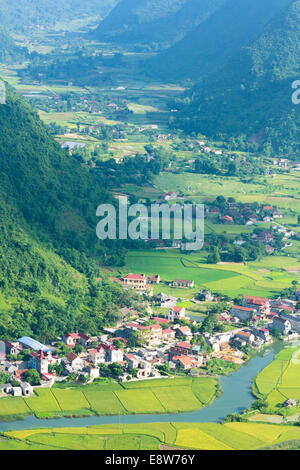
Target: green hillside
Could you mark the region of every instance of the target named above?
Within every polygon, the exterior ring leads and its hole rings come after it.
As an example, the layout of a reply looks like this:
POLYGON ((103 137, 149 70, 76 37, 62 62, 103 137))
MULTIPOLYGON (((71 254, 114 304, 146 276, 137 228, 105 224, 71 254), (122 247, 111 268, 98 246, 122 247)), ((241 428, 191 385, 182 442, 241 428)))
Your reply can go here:
POLYGON ((188 3, 188 0, 121 0, 105 19, 101 22, 99 26, 94 32, 94 36, 101 40, 114 40, 132 43, 142 43, 149 40, 154 42, 159 29, 154 25, 162 19, 165 19, 165 26, 169 21, 169 17, 178 11, 184 4, 188 3))
POLYGON ((175 124, 189 131, 200 131, 209 135, 214 135, 222 133, 232 136, 246 135, 259 144, 266 142, 265 152, 272 155, 272 147, 292 157, 299 156, 299 110, 292 102, 292 81, 299 79, 300 71, 299 63, 300 55, 299 37, 300 33, 300 1, 296 0, 282 13, 277 15, 265 28, 258 38, 248 46, 244 48, 223 68, 216 74, 208 79, 197 84, 178 105, 182 110, 175 124))
POLYGON ((244 0, 227 0, 225 4, 219 8, 204 22, 172 47, 150 60, 146 67, 152 76, 167 80, 182 80, 187 78, 198 80, 216 71, 238 52, 240 48, 247 45, 261 33, 265 25, 279 12, 283 11, 286 6, 290 4, 292 0, 244 0))
MULTIPOLYGON (((22 51, 15 44, 13 40, 7 33, 4 27, 0 25, 0 62, 10 62, 11 59, 16 58, 22 54, 22 51)), ((1 19, 1 14, 0 16, 0 21, 1 19)))
POLYGON ((109 323, 118 316, 118 306, 129 305, 129 295, 116 286, 109 285, 105 281, 96 283, 96 277, 100 275, 97 262, 107 250, 96 237, 95 230, 97 222, 95 215, 97 205, 111 198, 104 188, 104 182, 100 175, 95 179, 63 150, 52 138, 36 114, 25 101, 17 96, 7 86, 7 105, 0 105, 0 208, 1 217, 0 274, 0 335, 12 338, 22 334, 34 334, 44 340, 69 330, 79 328, 94 334, 100 326, 109 323))
POLYGON ((118 0, 84 0, 86 1, 78 0, 21 0, 0 0, 0 13, 4 16, 6 27, 18 33, 25 31, 29 26, 36 25, 48 27, 54 26, 59 21, 65 21, 90 16, 98 16, 103 17, 114 7, 118 0))

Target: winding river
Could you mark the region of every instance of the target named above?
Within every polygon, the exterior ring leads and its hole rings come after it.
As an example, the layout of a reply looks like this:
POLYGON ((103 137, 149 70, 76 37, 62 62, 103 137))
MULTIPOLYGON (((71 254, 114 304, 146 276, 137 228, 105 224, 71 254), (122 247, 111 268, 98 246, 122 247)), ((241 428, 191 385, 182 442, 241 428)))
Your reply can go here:
POLYGON ((230 413, 239 412, 246 408, 250 407, 255 398, 251 393, 251 384, 256 375, 271 362, 276 354, 283 348, 300 344, 299 339, 297 342, 289 343, 277 342, 265 351, 259 353, 236 372, 226 377, 220 377, 220 381, 223 391, 222 396, 218 398, 209 406, 200 410, 191 413, 148 415, 95 416, 83 418, 38 419, 33 416, 30 416, 21 421, 7 422, 0 422, 0 431, 40 428, 67 427, 82 427, 106 424, 121 424, 169 422, 219 422, 223 419, 230 413))

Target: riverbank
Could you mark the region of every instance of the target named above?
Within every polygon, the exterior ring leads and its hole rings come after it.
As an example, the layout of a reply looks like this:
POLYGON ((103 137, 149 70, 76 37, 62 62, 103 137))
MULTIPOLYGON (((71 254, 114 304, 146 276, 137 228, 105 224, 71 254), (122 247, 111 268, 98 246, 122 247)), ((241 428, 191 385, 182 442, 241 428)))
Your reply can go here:
MULTIPOLYGON (((65 428, 72 426, 77 428, 103 425, 134 424, 166 423, 170 422, 183 423, 202 423, 206 422, 215 423, 220 423, 227 415, 235 413, 240 413, 244 410, 250 408, 255 398, 252 393, 252 383, 258 373, 271 363, 277 353, 291 345, 281 342, 275 342, 266 350, 258 352, 251 360, 244 365, 236 372, 228 376, 223 376, 219 379, 221 387, 223 391, 222 395, 214 400, 210 406, 203 407, 196 411, 188 413, 181 413, 147 414, 143 413, 139 414, 122 414, 117 411, 113 416, 93 416, 86 418, 68 418, 38 419, 33 416, 28 416, 22 421, 17 421, 9 423, 0 422, 0 430, 5 431, 10 430, 22 430, 40 428, 50 428, 54 427, 65 428)), ((107 398, 112 394, 108 391, 107 398)), ((105 401, 101 406, 105 408, 105 401)), ((300 344, 299 340, 295 345, 300 344)))

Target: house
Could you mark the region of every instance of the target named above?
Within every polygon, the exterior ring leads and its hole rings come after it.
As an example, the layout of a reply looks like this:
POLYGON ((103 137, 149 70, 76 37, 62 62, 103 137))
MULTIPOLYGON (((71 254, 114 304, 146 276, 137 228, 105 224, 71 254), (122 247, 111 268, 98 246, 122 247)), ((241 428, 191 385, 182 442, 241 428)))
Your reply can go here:
POLYGON ((12 387, 12 395, 15 397, 21 397, 22 395, 22 391, 21 387, 12 387))
POLYGON ((161 279, 160 280, 160 275, 152 275, 148 278, 148 282, 151 284, 155 284, 157 285, 159 284, 161 279))
POLYGON ((92 343, 92 339, 87 335, 81 332, 78 333, 79 339, 79 343, 85 348, 90 344, 92 343))
POLYGON ((134 274, 130 273, 125 277, 123 279, 124 287, 129 288, 133 288, 133 289, 142 291, 148 289, 147 279, 145 275, 143 274, 134 274))
POLYGON ((272 330, 279 330, 281 334, 285 335, 289 333, 291 331, 292 327, 292 326, 289 320, 279 317, 274 317, 272 325, 272 330))
POLYGON ((297 406, 297 402, 293 399, 288 399, 284 402, 284 406, 287 407, 295 407, 297 406))
POLYGON ((233 223, 234 221, 232 217, 227 215, 223 216, 221 216, 220 218, 220 222, 221 221, 224 223, 233 223))
POLYGON ((210 302, 214 301, 215 297, 214 294, 213 294, 209 291, 202 291, 201 295, 203 296, 205 302, 210 302))
POLYGON ((147 330, 149 331, 149 335, 147 339, 149 343, 153 341, 156 341, 161 339, 162 335, 162 329, 161 325, 157 324, 152 324, 154 325, 142 326, 138 326, 137 329, 142 330, 147 330))
POLYGON ((247 322, 251 320, 256 313, 256 311, 254 308, 238 306, 234 305, 231 309, 230 312, 231 316, 232 316, 236 317, 243 322, 247 322))
POLYGON ((54 385, 56 376, 54 375, 56 374, 48 373, 46 374, 42 374, 41 377, 41 384, 43 387, 47 387, 50 388, 54 385))
POLYGON ((271 255, 273 252, 274 254, 275 248, 270 245, 266 245, 265 248, 266 253, 269 255, 271 255))
POLYGON ((245 308, 246 307, 254 309, 259 313, 266 314, 270 312, 270 303, 269 299, 265 298, 250 296, 246 295, 243 297, 242 304, 245 308))
POLYGON ((153 317, 150 319, 156 322, 161 325, 168 325, 170 322, 171 321, 165 318, 159 317, 153 317))
POLYGON ((200 367, 203 363, 203 357, 201 356, 198 358, 193 357, 185 355, 180 355, 182 356, 176 356, 172 358, 172 361, 176 363, 177 367, 178 367, 185 370, 191 369, 193 367, 200 367))
POLYGON ((28 397, 33 395, 33 388, 29 383, 25 382, 21 382, 20 386, 22 391, 22 393, 23 395, 28 397))
POLYGON ((88 365, 85 369, 89 376, 94 379, 99 377, 100 376, 100 372, 99 367, 95 367, 88 365))
POLYGON ((171 356, 176 355, 174 356, 189 355, 191 352, 191 345, 189 342, 183 341, 184 342, 180 342, 174 345, 170 348, 170 354, 171 356))
POLYGON ((165 193, 160 196, 160 199, 165 201, 177 199, 178 198, 178 194, 174 192, 167 192, 169 193, 165 193))
POLYGON ((20 352, 20 348, 18 343, 16 342, 10 342, 5 340, 1 341, 1 342, 5 349, 5 354, 18 355, 20 352))
POLYGON ((222 349, 223 345, 228 345, 229 341, 231 340, 232 334, 233 333, 228 332, 227 333, 223 333, 211 336, 209 333, 204 333, 203 337, 208 345, 212 348, 214 352, 218 352, 222 349))
POLYGON ((85 361, 81 358, 72 352, 69 352, 66 357, 62 359, 62 363, 64 367, 69 373, 81 371, 84 367, 85 365, 85 361))
POLYGON ((78 344, 80 340, 80 336, 76 333, 68 333, 63 336, 63 342, 69 347, 73 347, 77 344, 78 344))
POLYGON ((268 329, 262 328, 260 329, 256 328, 252 328, 252 330, 251 330, 255 336, 259 337, 259 338, 263 339, 263 341, 267 343, 271 341, 270 331, 268 329))
POLYGON ((160 302, 160 307, 163 308, 171 308, 175 306, 176 306, 178 299, 175 297, 170 296, 163 293, 159 293, 157 297, 160 302))
POLYGON ((48 355, 41 350, 42 351, 36 352, 31 352, 30 357, 30 367, 36 370, 41 374, 48 373, 49 362, 48 355))
POLYGON ((164 341, 170 341, 175 339, 175 331, 170 328, 169 328, 162 330, 162 337, 164 341))
POLYGON ((151 363, 135 355, 131 354, 126 354, 125 357, 129 365, 129 370, 131 369, 135 369, 137 374, 137 378, 141 379, 142 378, 150 377, 152 372, 152 367, 151 363))
POLYGON ((183 307, 179 307, 175 306, 170 309, 168 313, 168 320, 172 322, 177 322, 177 321, 185 318, 185 308, 183 307))
POLYGON ((183 288, 193 288, 194 286, 194 281, 192 280, 188 280, 176 279, 170 284, 172 287, 183 288))
POLYGON ((104 345, 102 345, 105 350, 106 363, 107 362, 114 363, 123 361, 124 353, 123 349, 119 349, 112 345, 102 344, 104 345))
POLYGON ((186 339, 190 340, 193 336, 193 335, 189 327, 188 326, 184 326, 176 329, 176 335, 178 336, 182 336, 186 337, 186 339))
POLYGON ((248 331, 240 330, 242 331, 237 332, 235 336, 235 337, 240 338, 240 339, 245 341, 250 344, 255 342, 255 338, 254 334, 248 331))
POLYGON ((97 347, 99 348, 90 349, 88 352, 88 359, 92 364, 97 365, 105 362, 105 354, 106 356, 105 349, 101 346, 97 347))

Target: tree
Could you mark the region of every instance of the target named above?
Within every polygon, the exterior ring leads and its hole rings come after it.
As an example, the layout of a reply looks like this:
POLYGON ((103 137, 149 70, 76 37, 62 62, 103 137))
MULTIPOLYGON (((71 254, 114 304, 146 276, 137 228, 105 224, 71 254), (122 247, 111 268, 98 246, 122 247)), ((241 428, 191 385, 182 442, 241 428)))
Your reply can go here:
POLYGON ((27 382, 32 385, 40 385, 40 375, 38 371, 34 369, 30 369, 24 373, 24 377, 27 382))
POLYGON ((79 354, 84 351, 84 347, 80 344, 76 344, 74 348, 74 352, 77 354, 79 354))

